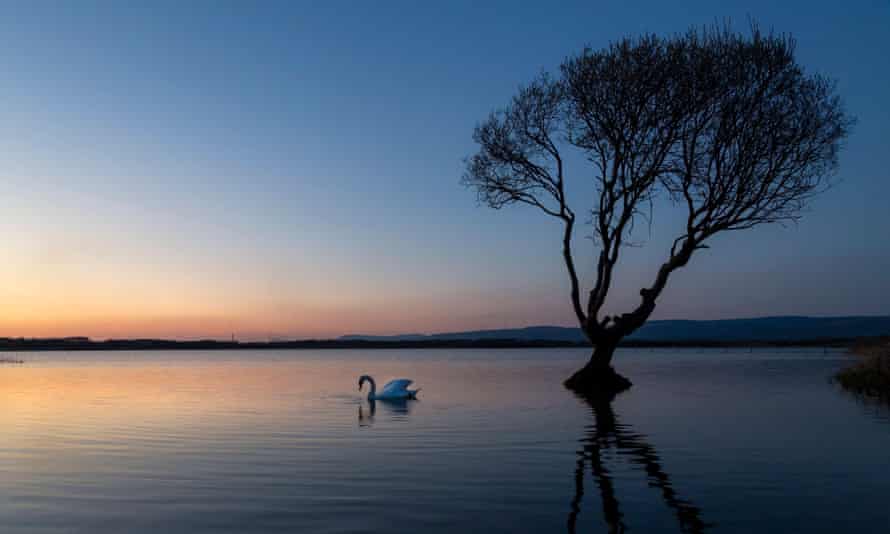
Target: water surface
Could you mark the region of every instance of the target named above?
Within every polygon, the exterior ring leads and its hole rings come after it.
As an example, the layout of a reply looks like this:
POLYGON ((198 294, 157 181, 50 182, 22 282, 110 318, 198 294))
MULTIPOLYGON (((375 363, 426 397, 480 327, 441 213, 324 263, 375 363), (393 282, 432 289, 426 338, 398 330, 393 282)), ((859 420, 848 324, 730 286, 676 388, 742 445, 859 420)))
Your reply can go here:
POLYGON ((636 386, 609 405, 592 405, 569 394, 559 383, 588 357, 584 349, 472 350, 219 351, 23 353, 24 365, 0 365, 0 532, 83 533, 152 532, 618 532, 890 532, 890 419, 884 410, 861 403, 828 382, 828 377, 848 360, 846 354, 816 350, 759 350, 625 349, 615 357, 620 371, 634 380, 636 386), (422 388, 420 401, 400 404, 362 402, 356 389, 359 374, 372 374, 380 384, 393 377, 410 377, 422 388))

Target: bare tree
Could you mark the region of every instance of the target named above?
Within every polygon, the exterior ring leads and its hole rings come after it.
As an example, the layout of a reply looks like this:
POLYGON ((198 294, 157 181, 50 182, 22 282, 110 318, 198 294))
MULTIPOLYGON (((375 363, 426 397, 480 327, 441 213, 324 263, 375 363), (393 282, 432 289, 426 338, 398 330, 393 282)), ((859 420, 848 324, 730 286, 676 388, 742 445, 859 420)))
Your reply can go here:
POLYGON ((473 133, 480 151, 468 159, 463 183, 475 189, 481 201, 496 209, 519 202, 531 205, 563 222, 562 249, 571 287, 571 303, 580 326, 596 348, 588 364, 565 382, 570 388, 614 393, 631 385, 610 366, 616 345, 648 320, 672 273, 683 266, 718 233, 751 228, 760 224, 796 221, 811 198, 825 189, 836 169, 838 152, 853 122, 844 112, 831 80, 804 72, 794 58, 795 43, 791 37, 762 33, 755 25, 746 36, 724 27, 690 31, 683 35, 665 38, 652 35, 621 40, 602 50, 586 50, 562 63, 559 77, 543 75, 519 91, 507 107, 491 114, 473 133), (666 199, 686 213, 686 226, 678 231, 665 262, 658 268, 651 285, 641 289, 639 306, 615 317, 602 315, 620 256, 636 223, 651 222, 653 201, 666 199), (565 150, 580 150, 593 169, 595 195, 589 213, 598 253, 592 287, 584 301, 571 247, 577 219, 566 197, 565 150))

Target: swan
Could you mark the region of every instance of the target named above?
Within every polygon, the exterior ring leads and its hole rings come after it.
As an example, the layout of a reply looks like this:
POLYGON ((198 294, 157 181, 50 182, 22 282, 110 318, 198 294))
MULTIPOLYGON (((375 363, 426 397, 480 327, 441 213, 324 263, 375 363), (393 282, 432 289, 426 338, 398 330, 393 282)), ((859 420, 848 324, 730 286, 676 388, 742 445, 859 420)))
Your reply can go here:
POLYGON ((378 394, 376 390, 376 384, 373 378, 368 375, 363 375, 359 378, 358 385, 360 392, 365 381, 370 382, 370 390, 367 398, 370 401, 376 400, 397 399, 416 399, 416 394, 421 389, 413 390, 408 390, 407 387, 414 382, 409 379, 396 379, 389 382, 383 387, 382 391, 378 394))

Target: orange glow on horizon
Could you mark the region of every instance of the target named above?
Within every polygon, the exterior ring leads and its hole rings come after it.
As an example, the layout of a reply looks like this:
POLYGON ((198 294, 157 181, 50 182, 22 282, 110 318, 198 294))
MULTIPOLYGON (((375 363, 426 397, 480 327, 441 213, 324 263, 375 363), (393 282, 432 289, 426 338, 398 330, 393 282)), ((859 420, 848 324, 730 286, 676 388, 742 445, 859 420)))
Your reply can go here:
MULTIPOLYGON (((172 298, 153 295, 134 296, 117 304, 110 298, 87 299, 82 296, 56 297, 44 300, 28 297, 14 298, 0 294, 0 337, 53 337, 86 336, 97 340, 115 338, 228 339, 233 335, 240 340, 331 338, 347 334, 376 334, 427 333, 460 330, 513 327, 536 323, 526 307, 522 307, 512 299, 489 299, 480 305, 474 296, 377 298, 369 297, 358 299, 356 303, 312 301, 259 300, 234 303, 204 299, 200 296, 172 298)), ((549 309, 554 318, 564 314, 564 305, 555 294, 551 302, 545 302, 536 310, 549 309)))

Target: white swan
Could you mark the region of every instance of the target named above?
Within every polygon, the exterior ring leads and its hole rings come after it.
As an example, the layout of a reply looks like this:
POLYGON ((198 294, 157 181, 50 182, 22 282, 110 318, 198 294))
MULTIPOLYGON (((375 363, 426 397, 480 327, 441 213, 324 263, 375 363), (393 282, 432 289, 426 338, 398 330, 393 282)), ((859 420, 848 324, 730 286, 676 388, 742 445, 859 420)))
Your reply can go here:
POLYGON ((396 379, 387 383, 379 394, 376 392, 376 384, 373 378, 368 375, 363 375, 359 378, 358 385, 360 392, 365 381, 370 382, 370 390, 368 396, 368 400, 403 399, 416 399, 416 394, 421 389, 413 390, 408 390, 407 387, 414 382, 409 379, 396 379))

